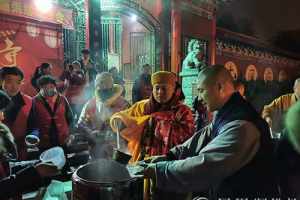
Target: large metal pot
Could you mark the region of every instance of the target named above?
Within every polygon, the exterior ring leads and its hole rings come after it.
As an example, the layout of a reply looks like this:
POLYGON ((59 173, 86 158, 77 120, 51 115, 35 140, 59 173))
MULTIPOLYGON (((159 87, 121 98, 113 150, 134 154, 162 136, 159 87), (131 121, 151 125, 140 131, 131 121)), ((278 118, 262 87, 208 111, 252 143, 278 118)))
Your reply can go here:
POLYGON ((73 191, 73 200, 143 200, 143 179, 138 177, 133 176, 129 171, 125 165, 120 164, 116 161, 103 159, 100 159, 94 162, 89 163, 77 169, 73 175, 72 179, 73 191))

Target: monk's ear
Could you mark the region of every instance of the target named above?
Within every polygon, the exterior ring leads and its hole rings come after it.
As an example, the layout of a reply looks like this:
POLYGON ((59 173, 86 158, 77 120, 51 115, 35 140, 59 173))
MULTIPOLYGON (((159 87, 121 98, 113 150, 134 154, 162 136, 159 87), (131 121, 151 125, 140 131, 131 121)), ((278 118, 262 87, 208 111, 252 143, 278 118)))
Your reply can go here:
POLYGON ((216 85, 218 91, 222 91, 224 89, 224 85, 220 82, 217 82, 216 85))
POLYGON ((227 88, 227 83, 225 82, 218 82, 217 84, 217 88, 220 94, 222 95, 226 95, 228 87, 227 88))

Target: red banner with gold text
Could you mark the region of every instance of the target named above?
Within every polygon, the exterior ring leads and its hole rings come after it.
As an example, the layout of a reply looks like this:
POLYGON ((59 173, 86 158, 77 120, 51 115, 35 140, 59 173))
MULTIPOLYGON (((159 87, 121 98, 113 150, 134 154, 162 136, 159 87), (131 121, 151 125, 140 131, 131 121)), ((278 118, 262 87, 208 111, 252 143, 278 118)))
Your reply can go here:
POLYGON ((23 90, 30 95, 34 95, 34 91, 30 83, 30 78, 34 72, 37 66, 44 62, 50 63, 54 66, 54 70, 57 74, 61 70, 61 66, 63 59, 63 49, 61 44, 62 36, 62 27, 56 24, 47 24, 34 21, 23 18, 11 17, 0 15, 0 66, 19 66, 23 71, 25 75, 25 83, 23 90))

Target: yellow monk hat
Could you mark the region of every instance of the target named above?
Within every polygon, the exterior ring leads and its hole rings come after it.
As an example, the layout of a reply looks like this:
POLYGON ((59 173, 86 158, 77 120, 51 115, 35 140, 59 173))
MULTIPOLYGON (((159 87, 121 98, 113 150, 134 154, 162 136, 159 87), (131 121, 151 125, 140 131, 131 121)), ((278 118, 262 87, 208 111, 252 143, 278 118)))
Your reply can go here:
POLYGON ((174 73, 166 71, 160 71, 153 73, 151 77, 151 83, 152 85, 159 84, 166 84, 175 85, 176 83, 176 75, 174 73))

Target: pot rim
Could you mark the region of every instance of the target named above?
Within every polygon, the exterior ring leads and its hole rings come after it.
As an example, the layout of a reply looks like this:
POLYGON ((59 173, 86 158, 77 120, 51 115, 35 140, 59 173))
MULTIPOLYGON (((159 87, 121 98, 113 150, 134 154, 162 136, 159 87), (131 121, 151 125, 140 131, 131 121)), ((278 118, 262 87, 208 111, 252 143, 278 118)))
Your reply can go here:
MULTIPOLYGON (((91 184, 106 185, 115 185, 124 184, 124 183, 133 181, 139 178, 141 178, 141 176, 130 176, 130 178, 125 178, 117 181, 111 182, 106 182, 102 181, 104 182, 94 181, 92 180, 90 181, 81 177, 77 174, 78 171, 84 167, 88 165, 86 164, 87 165, 83 165, 76 169, 72 176, 72 182, 73 180, 76 181, 81 181, 87 184, 91 184)), ((96 162, 91 162, 87 164, 93 164, 97 162, 95 161, 96 162)))

